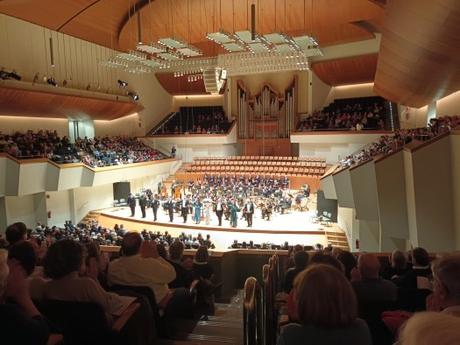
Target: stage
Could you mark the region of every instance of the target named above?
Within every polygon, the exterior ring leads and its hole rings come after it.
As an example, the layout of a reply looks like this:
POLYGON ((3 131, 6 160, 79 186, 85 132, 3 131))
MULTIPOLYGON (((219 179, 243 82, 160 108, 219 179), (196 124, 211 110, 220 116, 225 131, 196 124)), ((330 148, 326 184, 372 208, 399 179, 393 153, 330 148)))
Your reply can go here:
POLYGON ((134 217, 130 217, 130 211, 127 206, 99 210, 99 224, 105 227, 112 227, 116 224, 123 224, 127 230, 141 231, 144 229, 163 232, 167 231, 174 236, 180 235, 182 231, 195 237, 200 233, 204 236, 210 233, 212 242, 216 245, 216 250, 226 250, 236 239, 239 243, 252 241, 257 244, 268 243, 281 245, 286 241, 293 245, 297 244, 310 245, 320 244, 327 245, 326 231, 342 231, 333 223, 327 227, 314 221, 314 211, 301 212, 297 211, 291 211, 286 214, 273 213, 272 219, 268 221, 261 218, 261 213, 258 208, 254 214, 252 227, 247 227, 246 221, 241 219, 241 214, 239 212, 238 227, 234 228, 230 227, 229 221, 222 220, 223 226, 219 227, 217 217, 213 212, 211 215, 210 224, 206 225, 204 221, 196 225, 192 220, 192 215, 188 215, 187 223, 183 223, 183 219, 178 213, 174 213, 174 221, 171 223, 167 214, 162 209, 158 209, 158 220, 154 223, 152 209, 147 209, 146 218, 142 218, 140 208, 136 207, 136 213, 134 217))

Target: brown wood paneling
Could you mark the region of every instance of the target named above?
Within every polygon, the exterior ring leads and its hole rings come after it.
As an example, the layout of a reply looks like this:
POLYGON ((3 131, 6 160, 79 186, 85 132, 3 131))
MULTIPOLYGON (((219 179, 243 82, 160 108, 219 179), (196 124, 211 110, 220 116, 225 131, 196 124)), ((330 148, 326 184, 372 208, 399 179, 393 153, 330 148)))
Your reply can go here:
POLYGON ((199 80, 194 82, 187 82, 187 76, 178 77, 174 77, 173 73, 157 73, 156 76, 159 82, 166 91, 172 95, 182 95, 203 94, 207 94, 203 80, 199 80))
POLYGON ((36 91, 32 90, 24 90, 0 86, 0 114, 9 115, 46 117, 67 118, 67 117, 84 118, 90 118, 100 120, 112 120, 127 115, 131 114, 142 109, 140 105, 136 103, 71 95, 57 94, 49 92, 36 91))
POLYGON ((338 85, 357 83, 370 82, 374 80, 378 57, 378 54, 373 54, 369 55, 366 55, 316 63, 312 65, 312 69, 317 76, 325 83, 333 86, 338 85))
MULTIPOLYGON (((194 44, 201 44, 206 41, 206 33, 216 31, 223 28, 231 32, 249 28, 248 8, 252 2, 247 0, 67 0, 2 0, 0 4, 0 12, 80 38, 111 48, 120 49, 132 49, 137 41, 137 18, 135 11, 141 11, 143 40, 148 41, 175 35, 194 44)), ((257 29, 261 34, 276 31, 285 32, 289 34, 314 34, 322 46, 371 38, 371 34, 351 24, 354 21, 382 18, 385 10, 377 4, 367 0, 258 0, 257 5, 257 29)), ((209 49, 206 54, 215 54, 217 49, 209 49)))
POLYGON ((404 1, 391 1, 386 4, 386 15, 384 25, 379 58, 375 79, 375 91, 385 98, 408 106, 421 107, 460 89, 460 68, 458 62, 460 54, 460 39, 458 33, 460 29, 460 1, 433 0, 429 1, 406 0, 404 1))

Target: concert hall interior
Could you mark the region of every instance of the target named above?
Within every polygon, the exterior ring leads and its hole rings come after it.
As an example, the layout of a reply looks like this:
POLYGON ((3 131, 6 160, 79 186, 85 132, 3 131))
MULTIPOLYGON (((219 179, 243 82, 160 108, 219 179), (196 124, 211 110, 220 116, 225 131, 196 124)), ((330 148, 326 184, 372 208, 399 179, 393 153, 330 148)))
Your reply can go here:
POLYGON ((460 140, 460 1, 445 0, 0 0, 0 344, 260 345, 311 344, 399 345, 456 344, 460 338, 460 140))

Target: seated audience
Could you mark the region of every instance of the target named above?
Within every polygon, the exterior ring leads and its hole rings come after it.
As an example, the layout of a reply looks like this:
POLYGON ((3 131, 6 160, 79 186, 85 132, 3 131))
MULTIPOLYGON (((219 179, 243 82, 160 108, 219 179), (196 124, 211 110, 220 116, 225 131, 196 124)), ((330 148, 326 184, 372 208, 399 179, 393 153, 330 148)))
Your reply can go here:
POLYGON ((336 257, 339 262, 341 262, 344 268, 345 275, 349 281, 350 279, 351 281, 351 272, 355 269, 357 265, 357 261, 355 257, 351 252, 343 250, 340 250, 336 257))
POLYGON ((13 224, 12 224, 7 227, 5 232, 6 240, 10 246, 14 245, 16 243, 27 239, 27 228, 25 224, 21 222, 17 222, 13 224))
POLYGON ((190 134, 219 134, 226 133, 230 127, 231 123, 225 115, 222 107, 182 107, 179 112, 177 112, 170 117, 159 127, 154 129, 149 135, 159 135, 190 134))
POLYGON ((460 318, 446 314, 430 312, 423 312, 416 314, 407 321, 400 333, 397 345, 453 345, 459 343, 460 335, 460 318))
POLYGON ((444 313, 448 313, 456 316, 460 316, 460 254, 456 253, 456 254, 447 255, 438 260, 435 261, 432 267, 433 275, 433 294, 428 297, 427 302, 427 308, 432 311, 442 311, 444 313))
POLYGON ((365 304, 371 301, 383 301, 396 302, 397 298, 397 287, 390 281, 383 279, 379 276, 380 267, 380 263, 377 257, 373 254, 361 254, 358 260, 358 268, 359 278, 352 280, 352 285, 355 291, 359 303, 365 304))
POLYGON ((203 280, 211 280, 214 274, 212 266, 208 263, 209 255, 208 250, 206 246, 200 246, 196 252, 195 257, 193 263, 193 271, 196 279, 203 280))
POLYGON ((0 249, 0 330, 2 343, 7 344, 47 344, 49 336, 49 329, 46 321, 33 303, 30 295, 26 278, 28 274, 33 268, 29 266, 25 268, 14 256, 19 257, 33 257, 34 253, 32 246, 25 246, 18 248, 19 243, 9 247, 15 254, 7 261, 8 253, 5 249, 0 249), (8 298, 8 302, 4 301, 8 298))
POLYGON ((294 280, 298 274, 306 268, 308 263, 309 257, 308 253, 304 251, 299 251, 294 254, 294 267, 287 270, 285 274, 284 282, 283 287, 284 292, 289 293, 292 289, 294 280))
POLYGON ((184 244, 178 240, 176 240, 170 245, 169 250, 169 263, 174 267, 176 274, 176 278, 168 284, 170 288, 178 288, 182 287, 186 288, 190 287, 192 280, 192 271, 187 270, 183 265, 182 259, 183 259, 184 244))
POLYGON ((372 343, 370 332, 365 322, 358 318, 357 303, 353 288, 343 274, 337 269, 325 264, 314 264, 299 274, 294 282, 295 302, 297 307, 299 324, 289 324, 283 330, 278 340, 278 345, 314 344, 319 345, 340 345, 345 344, 368 345, 372 343))
POLYGON ((134 298, 124 297, 111 293, 105 291, 95 279, 83 275, 86 270, 83 259, 85 254, 85 248, 76 241, 64 239, 54 243, 49 247, 43 263, 45 276, 49 279, 40 284, 32 284, 33 288, 39 290, 34 292, 34 296, 38 296, 40 300, 56 300, 78 302, 92 302, 97 304, 102 307, 106 314, 108 320, 110 324, 115 316, 120 316, 123 312, 134 300, 134 298))
POLYGON ((98 167, 127 164, 163 159, 167 157, 160 152, 147 146, 135 138, 123 136, 92 138, 77 138, 74 144, 66 137, 59 138, 57 132, 43 131, 33 132, 32 130, 25 133, 16 132, 13 136, 0 133, 0 152, 5 152, 19 159, 34 158, 48 158, 60 164, 81 162, 92 167, 98 167))
POLYGON ((390 266, 386 267, 382 273, 382 277, 388 280, 398 279, 397 278, 403 275, 409 270, 409 266, 406 254, 403 251, 396 249, 391 254, 390 266))
POLYGON ((109 264, 107 277, 109 285, 138 286, 145 286, 150 287, 154 294, 157 303, 160 308, 164 310, 167 315, 172 315, 189 317, 193 315, 193 309, 189 292, 186 288, 169 289, 168 284, 176 278, 176 274, 173 266, 158 255, 156 244, 154 241, 143 241, 139 233, 131 232, 124 237, 121 249, 122 256, 109 264))
POLYGON ((411 255, 412 263, 412 267, 404 274, 393 280, 399 287, 406 288, 414 289, 421 288, 425 288, 426 285, 423 285, 431 278, 432 272, 430 266, 430 258, 428 252, 424 248, 419 247, 412 249, 411 255))

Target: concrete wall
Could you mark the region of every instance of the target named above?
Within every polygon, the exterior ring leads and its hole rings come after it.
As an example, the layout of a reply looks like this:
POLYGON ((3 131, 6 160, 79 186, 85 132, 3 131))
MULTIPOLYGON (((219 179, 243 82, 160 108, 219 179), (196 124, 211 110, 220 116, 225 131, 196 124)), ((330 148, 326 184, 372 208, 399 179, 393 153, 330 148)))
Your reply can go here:
POLYGON ((407 204, 411 206, 412 210, 409 214, 409 218, 415 216, 415 221, 409 222, 416 225, 417 238, 411 238, 411 244, 426 247, 433 251, 447 251, 455 249, 454 215, 451 152, 450 140, 448 136, 443 138, 423 147, 411 153, 407 160, 408 165, 406 167, 407 175, 412 175, 406 182, 411 184, 411 193, 408 198, 407 204))
POLYGON ((404 163, 404 156, 402 151, 401 151, 375 163, 375 173, 377 186, 378 206, 379 217, 381 229, 381 251, 390 251, 395 248, 406 249, 406 243, 409 238, 408 215, 406 200, 406 189, 404 163))
POLYGON ((448 115, 460 115, 460 91, 451 94, 437 101, 437 106, 436 104, 437 111, 437 115, 438 117, 448 115))
POLYGON ((309 109, 311 110, 308 112, 320 111, 329 101, 330 103, 329 94, 331 91, 331 85, 325 84, 322 80, 318 78, 314 72, 310 71, 312 84, 311 89, 312 94, 311 103, 309 109))
POLYGON ((455 133, 450 135, 451 157, 451 162, 452 172, 451 176, 452 180, 453 201, 454 217, 454 225, 455 239, 456 249, 460 248, 460 188, 460 178, 459 180, 460 172, 460 133, 455 133))
POLYGON ((193 95, 189 96, 172 96, 172 104, 171 111, 178 111, 182 107, 187 107, 210 106, 220 106, 224 107, 224 102, 225 98, 224 95, 193 95))
POLYGON ((317 132, 313 133, 295 133, 291 134, 291 143, 299 143, 299 157, 310 157, 315 156, 325 158, 328 164, 335 164, 341 159, 359 150, 364 146, 379 139, 385 133, 359 132, 349 132, 341 134, 326 132, 317 132))

